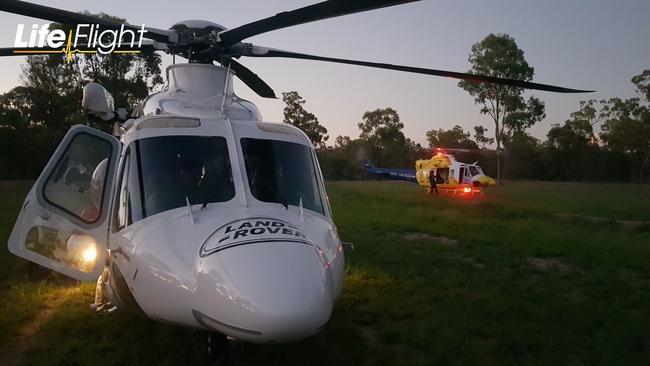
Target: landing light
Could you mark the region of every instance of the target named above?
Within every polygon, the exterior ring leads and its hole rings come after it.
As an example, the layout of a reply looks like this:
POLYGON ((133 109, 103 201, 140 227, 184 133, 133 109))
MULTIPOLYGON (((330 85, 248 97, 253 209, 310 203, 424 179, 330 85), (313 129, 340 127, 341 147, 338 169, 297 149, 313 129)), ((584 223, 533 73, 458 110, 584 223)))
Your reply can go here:
POLYGON ((95 260, 97 256, 97 252, 95 247, 94 245, 87 248, 83 251, 82 256, 83 260, 88 262, 93 261, 95 260))
POLYGON ((472 189, 468 187, 464 187, 463 191, 466 193, 470 193, 472 189))
POLYGON ((76 259, 80 260, 86 263, 91 264, 97 259, 97 248, 95 240, 91 237, 87 235, 81 234, 74 234, 68 239, 67 246, 67 251, 69 256, 76 259))

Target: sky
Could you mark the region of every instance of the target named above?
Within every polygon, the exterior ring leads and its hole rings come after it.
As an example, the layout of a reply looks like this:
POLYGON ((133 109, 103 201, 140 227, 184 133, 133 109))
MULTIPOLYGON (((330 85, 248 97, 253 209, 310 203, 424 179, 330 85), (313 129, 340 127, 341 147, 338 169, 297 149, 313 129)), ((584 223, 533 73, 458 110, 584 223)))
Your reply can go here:
MULTIPOLYGON (((572 95, 543 92, 526 92, 545 101, 547 117, 529 130, 534 136, 544 139, 552 124, 564 122, 578 108, 580 100, 619 97, 627 98, 636 95, 630 79, 645 69, 650 69, 650 0, 544 0, 424 0, 416 2, 297 26, 271 32, 244 40, 258 45, 318 55, 467 72, 470 68, 468 57, 471 46, 490 33, 506 33, 514 37, 529 64, 535 68, 534 81, 580 89, 596 90, 596 93, 572 95)), ((278 96, 283 92, 295 90, 306 100, 305 108, 315 114, 328 131, 331 143, 337 135, 359 136, 357 124, 365 111, 388 107, 396 108, 405 126, 404 132, 407 137, 425 145, 425 131, 432 129, 451 129, 455 124, 473 132, 473 126, 481 124, 493 131, 493 121, 480 113, 472 98, 451 79, 354 66, 302 60, 251 58, 239 60, 259 75, 273 88, 278 96)), ((194 19, 210 20, 230 28, 281 12, 309 5, 319 1, 289 0, 268 1, 239 0, 235 1, 209 0, 158 1, 148 0, 30 0, 39 4, 75 11, 103 12, 125 18, 132 24, 141 24, 164 29, 181 20, 194 19)), ((255 103, 266 121, 282 121, 283 101, 260 98, 238 80, 234 88, 238 95, 255 103)), ((13 47, 17 24, 42 24, 46 21, 0 12, 0 47, 13 47)), ((0 57, 0 92, 5 92, 18 85, 24 57, 0 57)), ((163 58, 164 68, 171 63, 171 56, 163 58)))

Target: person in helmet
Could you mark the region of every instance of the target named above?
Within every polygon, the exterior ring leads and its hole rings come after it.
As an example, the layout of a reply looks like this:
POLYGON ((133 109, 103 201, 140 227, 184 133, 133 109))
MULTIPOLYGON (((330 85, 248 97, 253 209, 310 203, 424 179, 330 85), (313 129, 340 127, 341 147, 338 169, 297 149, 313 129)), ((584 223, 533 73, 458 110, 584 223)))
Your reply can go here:
POLYGON ((90 186, 90 202, 87 203, 80 215, 83 219, 89 222, 94 222, 99 218, 105 178, 108 164, 108 159, 104 159, 98 164, 93 173, 90 186))
MULTIPOLYGON (((91 222, 96 221, 99 217, 101 213, 101 206, 104 190, 104 185, 108 164, 108 159, 104 159, 98 164, 93 173, 90 186, 90 200, 81 213, 81 217, 85 220, 91 222)), ((104 268, 97 281, 94 302, 89 306, 99 312, 104 311, 111 312, 117 309, 109 302, 104 302, 105 298, 105 291, 110 275, 109 265, 105 265, 104 268)))

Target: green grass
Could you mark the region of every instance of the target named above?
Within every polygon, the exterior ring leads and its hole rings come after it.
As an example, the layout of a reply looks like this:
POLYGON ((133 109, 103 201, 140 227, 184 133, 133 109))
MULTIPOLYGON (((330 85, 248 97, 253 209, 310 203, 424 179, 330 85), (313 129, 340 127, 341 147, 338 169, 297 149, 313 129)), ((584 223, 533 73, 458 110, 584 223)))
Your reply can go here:
POLYGON ((490 197, 491 201, 516 208, 558 213, 577 213, 585 215, 621 220, 639 220, 650 221, 650 185, 616 184, 553 183, 543 182, 518 182, 514 184, 508 184, 491 190, 490 197))
MULTIPOLYGON (((318 336, 295 344, 258 346, 244 345, 233 350, 233 357, 240 365, 335 364, 415 364, 646 364, 650 358, 650 242, 650 225, 644 222, 630 226, 616 220, 650 221, 650 186, 525 182, 512 183, 493 189, 482 200, 468 201, 426 195, 415 185, 387 182, 330 182, 327 188, 342 239, 354 243, 355 250, 347 253, 347 275, 343 295, 328 326, 318 336)), ((42 305, 56 298, 64 302, 33 334, 23 360, 33 364, 195 364, 205 361, 204 333, 167 326, 123 312, 101 317, 91 312, 87 304, 92 301, 93 286, 66 282, 59 276, 41 272, 8 254, 4 245, 0 249, 0 330, 0 353, 11 354, 20 327, 38 315, 42 305)), ((0 184, 0 243, 5 241, 27 188, 25 184, 0 184)))

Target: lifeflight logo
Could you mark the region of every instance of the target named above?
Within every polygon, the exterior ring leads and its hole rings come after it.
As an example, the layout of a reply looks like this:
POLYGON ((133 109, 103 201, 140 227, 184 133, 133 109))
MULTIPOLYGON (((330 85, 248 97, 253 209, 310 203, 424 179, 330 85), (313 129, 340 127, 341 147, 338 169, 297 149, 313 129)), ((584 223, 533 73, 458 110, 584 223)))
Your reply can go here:
POLYGON ((70 63, 74 53, 95 54, 93 53, 108 54, 112 53, 133 54, 140 53, 144 36, 147 32, 144 23, 138 31, 127 29, 122 25, 119 30, 108 29, 102 30, 98 24, 78 24, 74 33, 71 29, 67 35, 64 31, 59 29, 49 30, 49 24, 41 25, 33 24, 30 31, 25 29, 25 24, 18 24, 14 46, 18 50, 14 50, 14 54, 54 54, 59 53, 67 55, 67 62, 70 63))

